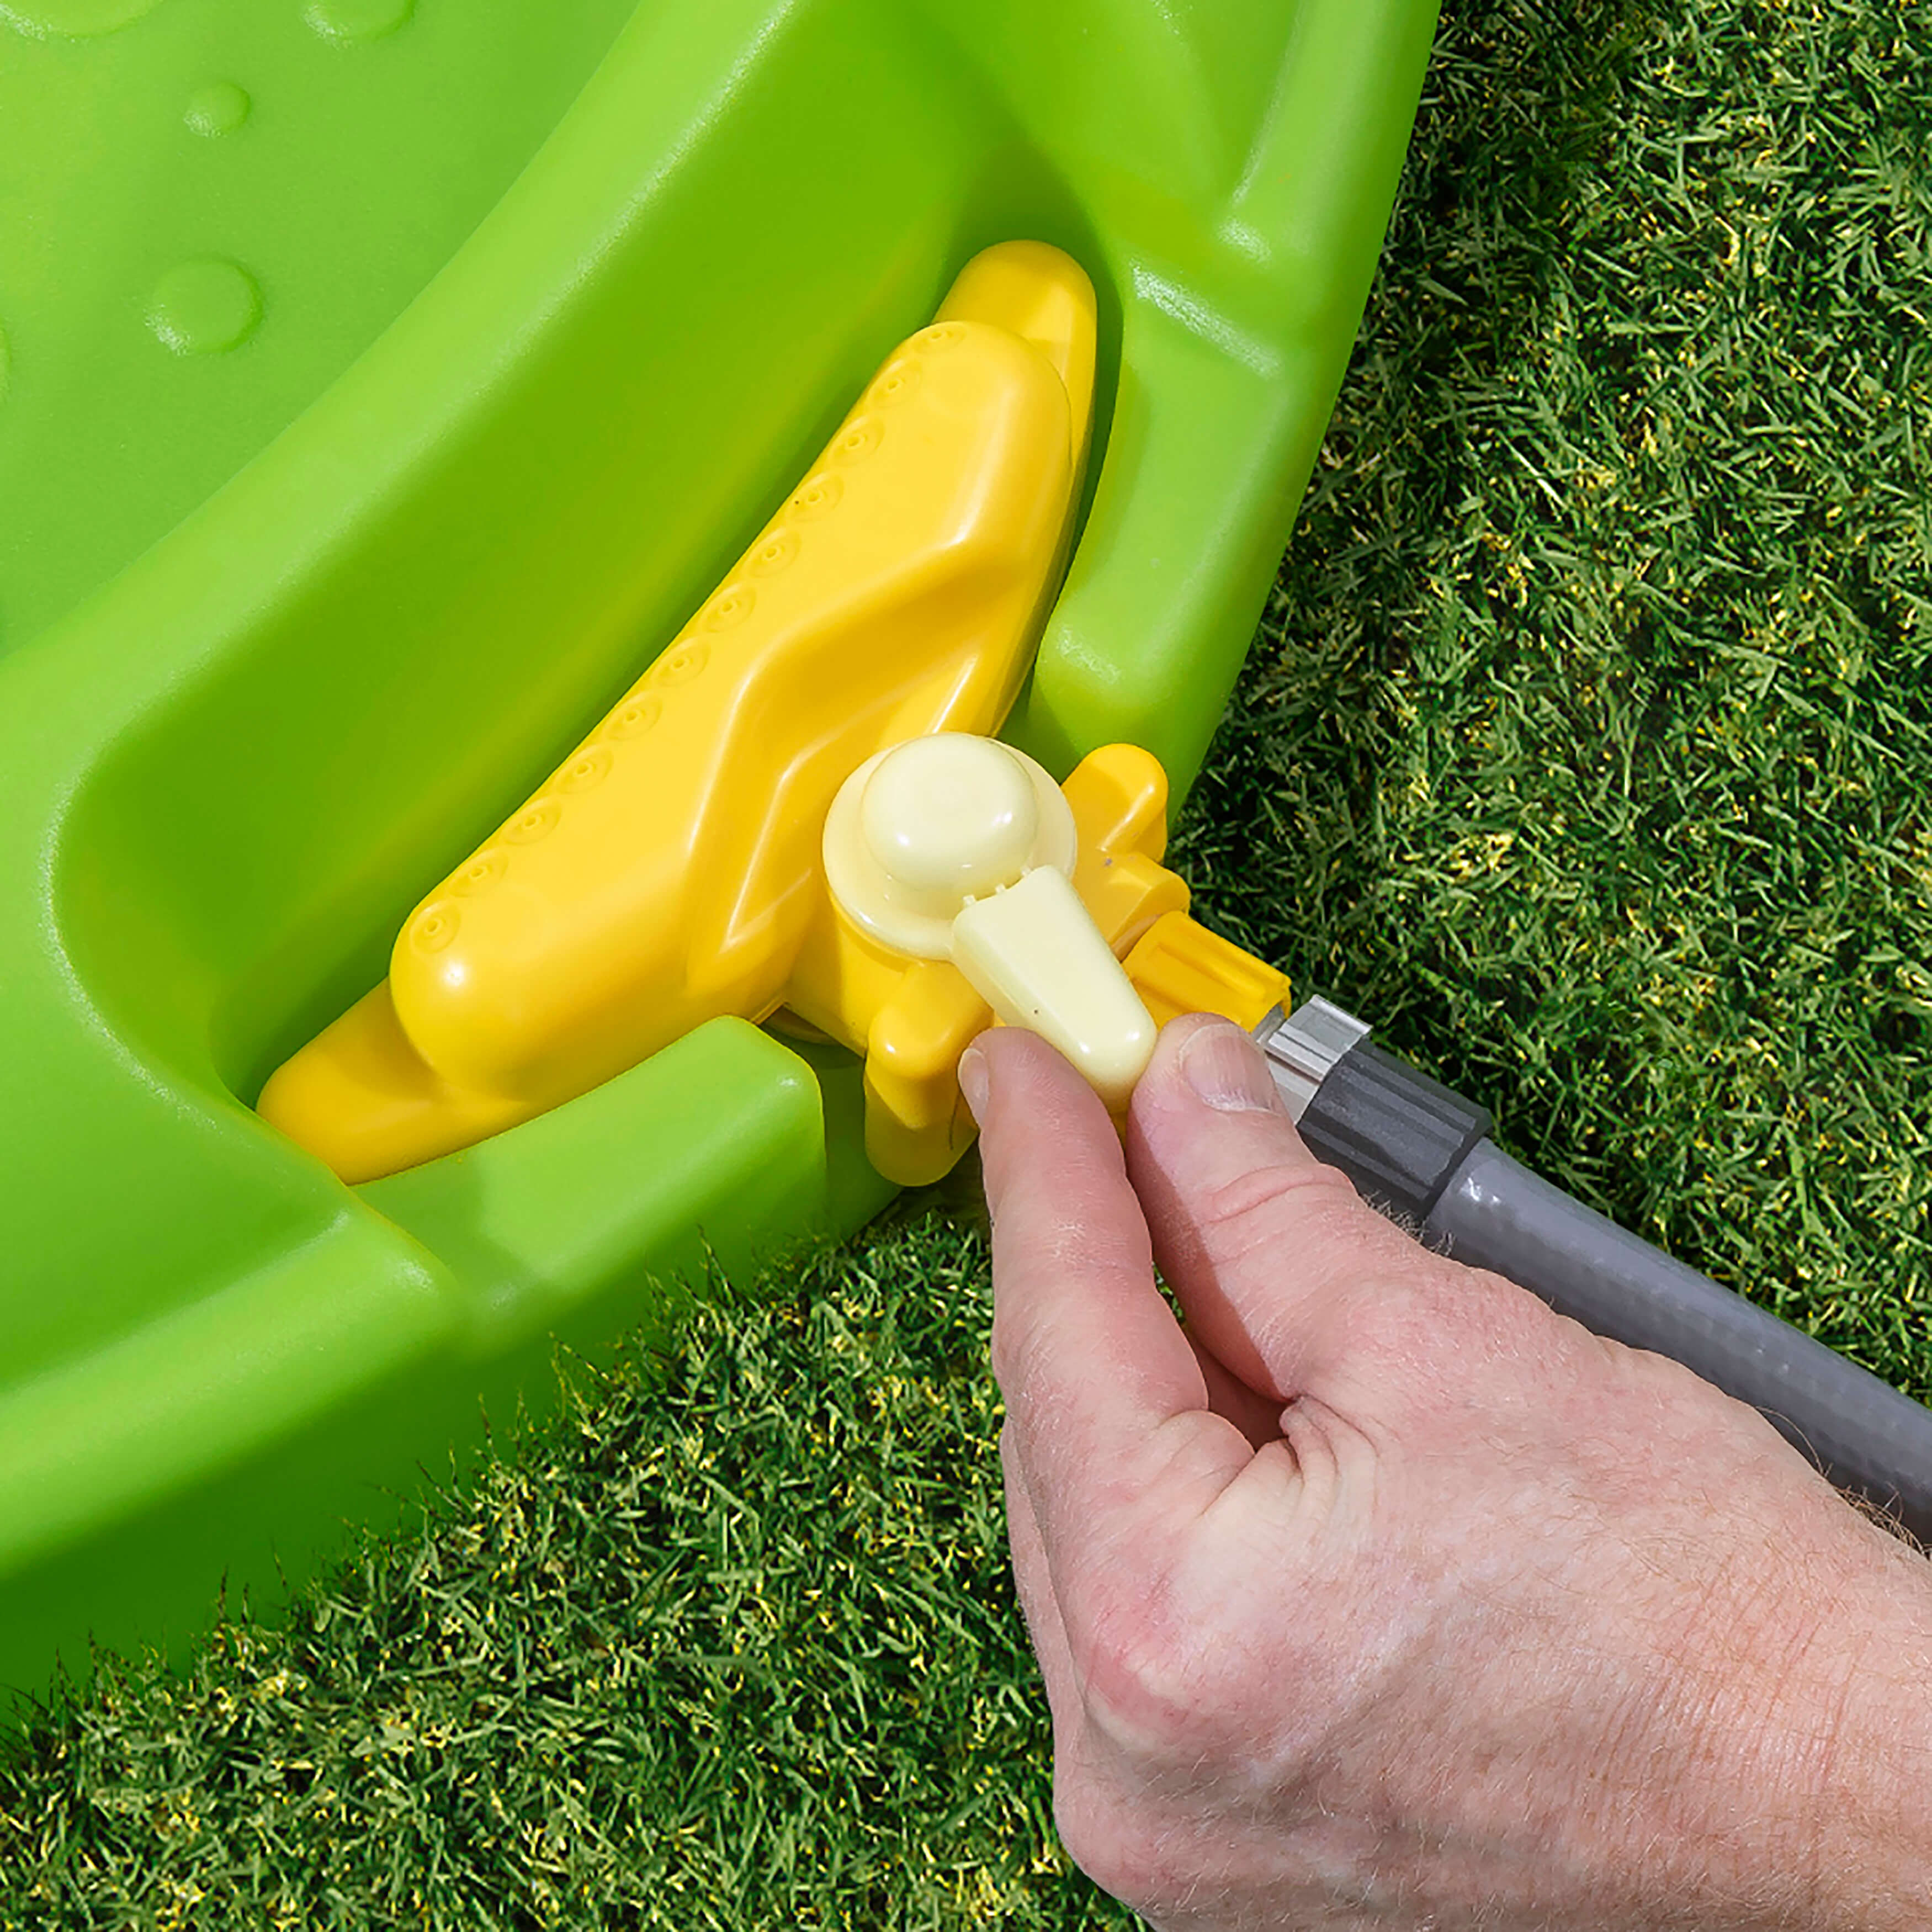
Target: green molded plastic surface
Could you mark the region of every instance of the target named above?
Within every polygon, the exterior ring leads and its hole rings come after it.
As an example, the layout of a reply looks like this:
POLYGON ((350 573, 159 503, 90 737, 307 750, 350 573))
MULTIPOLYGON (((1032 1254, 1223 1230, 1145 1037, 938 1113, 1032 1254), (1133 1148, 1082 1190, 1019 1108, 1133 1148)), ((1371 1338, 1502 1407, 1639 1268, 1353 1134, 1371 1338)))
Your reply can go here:
POLYGON ((858 1154, 853 1070, 722 1021, 566 1108, 430 1167, 351 1190, 263 1126, 248 1106, 270 1068, 377 979, 401 916, 638 674, 767 517, 890 344, 919 326, 971 252, 1017 235, 1066 247, 1094 276, 1102 308, 1100 456, 1082 538, 1012 732, 1056 770, 1112 738, 1148 743, 1184 782, 1199 762, 1252 630, 1339 383, 1391 200, 1433 24, 1431 0, 0 0, 0 1682, 38 1688, 57 1653, 82 1664, 86 1639, 165 1640, 205 1619, 216 1591, 293 1574, 476 1427, 479 1402, 542 1385, 550 1344, 670 1315, 707 1251, 728 1266, 863 1220, 886 1193, 858 1154))

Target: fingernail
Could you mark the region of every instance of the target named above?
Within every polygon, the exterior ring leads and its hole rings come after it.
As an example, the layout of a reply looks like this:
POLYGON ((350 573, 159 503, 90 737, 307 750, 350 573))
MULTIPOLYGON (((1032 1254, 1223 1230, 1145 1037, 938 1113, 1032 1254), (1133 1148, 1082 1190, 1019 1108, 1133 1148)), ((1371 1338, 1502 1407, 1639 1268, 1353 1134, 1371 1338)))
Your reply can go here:
POLYGON ((1222 1112, 1277 1111, 1280 1104, 1276 1089, 1262 1054, 1247 1035, 1231 1024, 1203 1027, 1188 1036, 1182 1048, 1182 1068, 1188 1083, 1198 1098, 1211 1107, 1222 1112))
POLYGON ((988 1092, 988 1074, 982 1053, 976 1047, 969 1047, 961 1057, 958 1067, 958 1080, 962 1094, 976 1122, 982 1121, 988 1092))

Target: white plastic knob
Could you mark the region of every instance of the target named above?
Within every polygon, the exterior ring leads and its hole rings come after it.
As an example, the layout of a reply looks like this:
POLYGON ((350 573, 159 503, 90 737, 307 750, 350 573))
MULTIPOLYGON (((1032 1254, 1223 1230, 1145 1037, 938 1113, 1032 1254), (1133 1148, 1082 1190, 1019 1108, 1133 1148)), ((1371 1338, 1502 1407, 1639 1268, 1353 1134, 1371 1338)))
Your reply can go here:
POLYGON ((1016 882, 1032 868, 1049 865, 1070 874, 1077 856, 1077 836, 1070 806, 1049 774, 1030 758, 996 740, 964 734, 938 734, 912 740, 875 755, 852 773, 837 794, 826 820, 823 851, 827 880, 836 904, 858 927, 890 950, 920 958, 950 958, 952 921, 970 901, 1016 882))
POLYGON ((1076 1066, 1114 1112, 1124 1108, 1153 1050, 1156 1026, 1070 882, 1078 848, 1070 807, 1049 774, 1026 755, 991 739, 946 733, 909 741, 869 759, 842 787, 826 820, 824 848, 826 874, 836 904, 854 923, 887 949, 916 958, 951 960, 1004 1022, 1041 1034, 1076 1066))
POLYGON ((1034 782, 1018 756, 994 741, 959 734, 939 734, 912 742, 881 761, 862 788, 860 820, 868 851, 896 890, 934 916, 951 919, 966 899, 1016 882, 1034 859, 1042 817, 1034 782))

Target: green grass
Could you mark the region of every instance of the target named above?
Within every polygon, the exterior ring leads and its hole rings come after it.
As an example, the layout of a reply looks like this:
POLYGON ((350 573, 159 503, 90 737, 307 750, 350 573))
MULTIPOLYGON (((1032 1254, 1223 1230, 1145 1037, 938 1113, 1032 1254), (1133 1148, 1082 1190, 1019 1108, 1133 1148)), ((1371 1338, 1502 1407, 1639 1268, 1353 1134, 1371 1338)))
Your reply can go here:
MULTIPOLYGON (((1925 1318, 1932 1172, 1932 16, 1914 4, 1450 4, 1400 212, 1332 432, 1252 665, 1188 814, 1180 849, 1208 917, 1378 1022, 1384 1038, 1495 1107, 1507 1142, 1555 1178, 1911 1388, 1932 1396, 1925 1318)), ((180 1676, 116 1662, 0 1766, 0 1927, 327 1926, 773 1928, 1126 1924, 1067 1869, 1051 1840, 1047 1732, 1003 1565, 983 1240, 958 1188, 832 1257, 704 1315, 673 1358, 575 1370, 573 1396, 266 1628, 236 1612, 180 1676)))

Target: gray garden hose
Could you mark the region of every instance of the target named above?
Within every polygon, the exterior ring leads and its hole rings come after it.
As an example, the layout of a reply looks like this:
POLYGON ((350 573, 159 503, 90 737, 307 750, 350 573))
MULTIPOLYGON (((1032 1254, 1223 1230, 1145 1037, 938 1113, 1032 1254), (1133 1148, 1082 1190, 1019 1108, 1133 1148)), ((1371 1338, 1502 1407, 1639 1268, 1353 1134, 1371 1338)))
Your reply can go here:
POLYGON ((1348 1174, 1364 1196, 1461 1261, 1502 1274, 1600 1335, 1672 1357, 1728 1394, 1756 1407, 1839 1487, 1866 1496, 1923 1541, 1932 1542, 1932 1412, 1778 1317, 1655 1249, 1534 1174, 1494 1145, 1486 1114, 1369 1042, 1366 1025, 1318 998, 1256 1029, 1288 1107, 1313 1151, 1348 1174))

